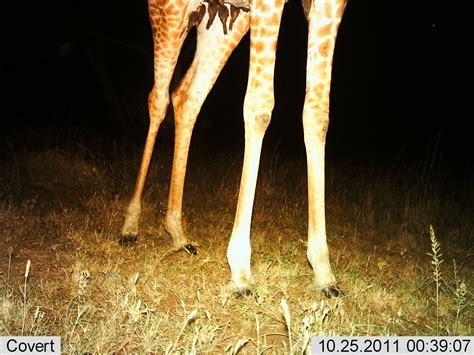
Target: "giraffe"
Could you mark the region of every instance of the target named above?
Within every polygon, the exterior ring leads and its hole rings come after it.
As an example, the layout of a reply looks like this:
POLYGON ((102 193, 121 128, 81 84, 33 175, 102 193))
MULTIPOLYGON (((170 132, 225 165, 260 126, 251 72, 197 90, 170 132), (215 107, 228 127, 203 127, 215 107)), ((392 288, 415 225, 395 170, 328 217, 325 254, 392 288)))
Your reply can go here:
MULTIPOLYGON (((235 219, 227 251, 227 257, 231 272, 231 288, 239 294, 246 294, 252 289, 253 281, 250 265, 251 250, 250 241, 250 227, 263 137, 270 122, 274 101, 273 82, 277 40, 285 0, 249 0, 249 13, 234 19, 236 27, 226 35, 211 29, 206 33, 201 22, 198 26, 198 45, 193 63, 173 97, 176 125, 176 138, 172 177, 165 227, 172 237, 175 245, 193 254, 196 250, 188 243, 181 224, 181 204, 187 156, 192 128, 201 105, 230 54, 244 34, 250 27, 250 59, 248 85, 244 101, 244 116, 245 138, 244 159, 235 219), (209 50, 223 45, 226 50, 222 51, 217 64, 204 64, 200 68, 200 60, 206 58, 204 51, 209 50), (206 75, 206 69, 210 70, 212 75, 206 75)), ((307 257, 313 269, 315 287, 329 296, 339 296, 341 292, 336 285, 336 279, 331 267, 326 235, 325 211, 324 152, 329 119, 329 97, 333 54, 338 29, 347 0, 301 0, 308 23, 308 46, 306 91, 303 115, 304 138, 307 157, 308 179, 308 242, 307 257)), ((200 11, 186 6, 188 1, 149 0, 150 15, 155 36, 155 85, 149 97, 150 126, 135 191, 129 205, 122 233, 125 242, 136 240, 141 196, 147 169, 157 130, 169 100, 167 92, 170 78, 179 50, 170 50, 160 58, 160 46, 171 43, 171 48, 180 48, 182 40, 179 34, 184 29, 186 16, 202 17, 200 11), (164 62, 167 69, 163 74, 161 66, 164 62), (167 13, 172 21, 168 22, 167 13)))
POLYGON ((192 26, 197 25, 197 46, 193 61, 172 97, 175 121, 175 142, 172 171, 167 211, 165 218, 165 229, 171 236, 176 250, 183 249, 191 254, 197 254, 194 246, 188 242, 187 237, 182 226, 182 201, 188 153, 192 131, 198 114, 204 101, 228 58, 249 28, 248 7, 246 0, 224 0, 206 0, 147 0, 154 44, 154 85, 148 97, 148 103, 150 120, 149 127, 141 162, 133 194, 127 208, 119 243, 125 245, 132 244, 137 241, 142 195, 158 129, 165 116, 170 101, 169 88, 174 69, 187 31, 192 26), (223 26, 214 21, 217 13, 223 26), (227 32, 227 18, 230 14, 230 18, 227 32))

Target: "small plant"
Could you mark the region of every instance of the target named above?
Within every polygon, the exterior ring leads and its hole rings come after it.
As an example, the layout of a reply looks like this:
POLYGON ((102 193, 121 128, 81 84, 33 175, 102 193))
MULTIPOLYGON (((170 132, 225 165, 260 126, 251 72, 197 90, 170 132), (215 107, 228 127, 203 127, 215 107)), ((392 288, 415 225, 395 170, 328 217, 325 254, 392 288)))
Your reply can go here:
POLYGON ((29 275, 31 264, 31 262, 32 261, 28 260, 26 266, 24 277, 24 283, 22 292, 23 300, 23 314, 22 325, 21 334, 23 337, 24 332, 26 319, 28 311, 27 308, 27 282, 29 275))
POLYGON ((168 349, 167 348, 166 354, 170 354, 174 353, 179 341, 183 334, 186 328, 191 322, 197 318, 198 313, 197 309, 194 309, 187 317, 183 323, 181 327, 180 331, 173 345, 168 349))
POLYGON ((437 240, 433 227, 430 224, 430 229, 431 253, 427 253, 431 256, 432 274, 433 281, 435 282, 436 288, 436 300, 435 298, 436 306, 437 333, 439 336, 439 304, 440 286, 442 281, 441 270, 441 265, 443 261, 441 251, 441 247, 437 240))
POLYGON ((454 334, 456 335, 458 331, 459 324, 462 313, 468 304, 467 300, 467 296, 468 292, 466 284, 463 280, 459 280, 457 270, 456 262, 453 259, 454 281, 455 285, 454 292, 454 296, 456 317, 455 321, 454 334))
POLYGON ((36 335, 36 333, 41 323, 44 318, 45 313, 41 310, 39 306, 37 306, 35 312, 32 323, 31 327, 31 331, 32 335, 36 335))
POLYGON ((289 345, 290 349, 289 354, 293 354, 292 334, 291 333, 291 317, 288 305, 286 299, 282 298, 280 305, 287 329, 288 333, 289 345))
POLYGON ((461 281, 455 290, 456 313, 455 330, 455 334, 457 333, 457 329, 459 324, 460 318, 463 311, 467 305, 467 293, 468 293, 466 285, 464 281, 461 281))
POLYGON ((233 347, 231 346, 230 346, 226 349, 226 353, 230 353, 228 354, 233 355, 240 353, 238 352, 252 339, 246 338, 248 339, 240 339, 235 343, 233 347))

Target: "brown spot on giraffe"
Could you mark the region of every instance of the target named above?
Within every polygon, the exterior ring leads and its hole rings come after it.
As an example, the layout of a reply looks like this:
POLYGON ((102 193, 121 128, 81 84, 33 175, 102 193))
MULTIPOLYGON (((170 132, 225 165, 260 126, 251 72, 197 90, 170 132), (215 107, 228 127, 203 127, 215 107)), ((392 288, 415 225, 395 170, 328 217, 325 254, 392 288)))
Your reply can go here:
POLYGON ((331 34, 332 30, 332 24, 328 24, 324 26, 320 28, 319 28, 318 32, 318 36, 323 37, 325 37, 331 34))
POLYGON ((262 80, 263 78, 264 82, 272 82, 273 80, 273 74, 270 72, 264 72, 262 75, 262 80))
POLYGON ((267 66, 272 61, 271 58, 266 57, 262 56, 263 57, 259 57, 257 61, 257 64, 261 66, 267 66))
POLYGON ((260 35, 264 37, 267 37, 269 34, 269 32, 266 27, 264 27, 260 29, 260 35))
POLYGON ((178 16, 180 13, 181 12, 177 9, 173 9, 171 10, 167 13, 171 16, 178 16))
POLYGON ((257 79, 259 78, 254 77, 251 79, 250 86, 256 88, 257 88, 261 86, 261 82, 257 79))
POLYGON ((270 4, 263 2, 262 3, 260 9, 262 13, 267 13, 271 12, 271 8, 270 4))
POLYGON ((274 26, 278 26, 280 23, 280 18, 281 18, 279 14, 274 13, 271 17, 269 22, 267 23, 270 25, 274 26))
POLYGON ((332 18, 332 7, 331 2, 327 1, 325 4, 324 9, 324 14, 325 18, 332 18))
POLYGON ((261 41, 259 41, 255 43, 254 42, 253 46, 257 52, 261 52, 265 50, 266 45, 265 42, 261 41))
POLYGON ((320 55, 326 58, 328 56, 328 52, 331 46, 332 42, 328 39, 329 40, 326 40, 321 43, 320 44, 318 50, 320 55))

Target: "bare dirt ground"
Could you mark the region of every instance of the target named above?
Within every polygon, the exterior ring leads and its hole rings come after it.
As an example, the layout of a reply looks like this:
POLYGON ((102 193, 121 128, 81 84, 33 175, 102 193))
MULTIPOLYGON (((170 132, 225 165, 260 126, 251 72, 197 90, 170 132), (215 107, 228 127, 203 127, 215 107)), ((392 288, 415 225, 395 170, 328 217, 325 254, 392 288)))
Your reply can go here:
POLYGON ((310 335, 472 335, 474 320, 472 294, 474 275, 472 192, 460 182, 453 185, 439 175, 427 174, 423 167, 400 167, 383 170, 367 169, 347 164, 327 166, 327 206, 328 234, 333 267, 345 296, 339 299, 327 299, 311 287, 312 272, 306 258, 306 187, 304 157, 295 161, 274 157, 262 161, 252 224, 253 271, 256 285, 252 296, 237 298, 228 293, 229 272, 225 254, 234 216, 240 171, 240 157, 219 156, 192 160, 189 166, 184 205, 186 230, 198 249, 197 257, 171 251, 172 243, 161 225, 166 206, 170 165, 169 155, 156 158, 151 170, 144 199, 141 230, 138 244, 131 248, 119 247, 117 240, 137 169, 137 161, 118 152, 114 159, 97 157, 84 150, 69 151, 51 150, 34 153, 19 153, 1 162, 0 217, 0 335, 61 335, 64 352, 248 353, 286 353, 306 351, 310 335), (288 303, 289 313, 286 318, 282 301, 288 303), (25 278, 25 269, 29 259, 31 264, 25 278))

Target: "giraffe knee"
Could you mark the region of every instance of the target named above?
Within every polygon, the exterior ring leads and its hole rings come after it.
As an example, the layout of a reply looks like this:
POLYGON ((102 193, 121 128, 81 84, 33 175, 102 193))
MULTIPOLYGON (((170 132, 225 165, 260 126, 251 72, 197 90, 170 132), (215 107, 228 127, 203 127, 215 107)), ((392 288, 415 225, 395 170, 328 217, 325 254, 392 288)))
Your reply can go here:
POLYGON ((260 114, 256 116, 256 126, 259 131, 263 133, 266 131, 271 120, 271 115, 269 114, 260 114))
POLYGON ((321 141, 325 142, 328 130, 329 124, 329 117, 327 117, 327 118, 321 121, 319 125, 318 137, 321 141))
POLYGON ((181 107, 183 102, 186 102, 186 90, 182 90, 181 86, 171 93, 171 100, 173 104, 173 108, 175 109, 175 112, 177 108, 181 107))
POLYGON ((271 120, 271 114, 262 113, 264 114, 260 114, 252 115, 252 117, 246 117, 245 124, 245 129, 257 134, 258 135, 264 135, 266 131, 271 120))
POLYGON ((155 87, 153 87, 148 96, 148 106, 150 121, 150 126, 158 128, 162 121, 164 120, 166 111, 169 104, 169 94, 167 93, 164 95, 159 95, 155 87))
POLYGON ((194 97, 186 93, 177 92, 172 94, 172 98, 174 114, 175 123, 176 127, 188 127, 191 129, 193 128, 197 118, 200 109, 202 105, 202 103, 194 97))
POLYGON ((315 138, 322 142, 325 142, 328 130, 329 124, 329 117, 327 113, 323 113, 319 115, 315 114, 310 116, 304 116, 303 121, 303 125, 304 129, 305 139, 310 138, 314 139, 315 138))

